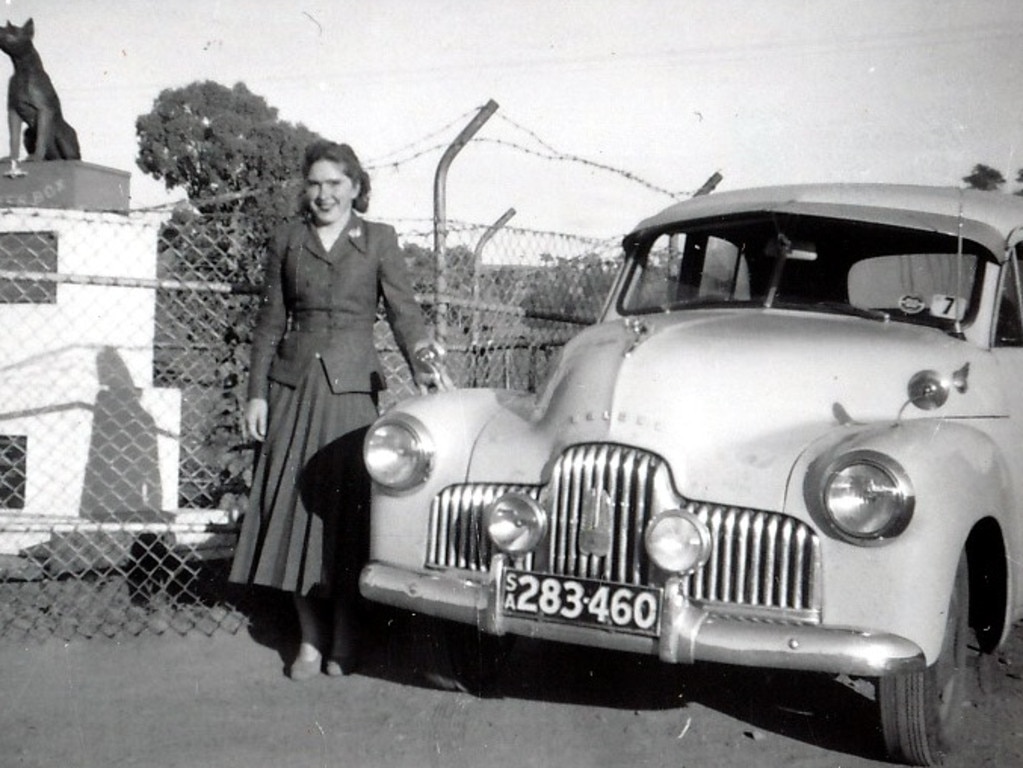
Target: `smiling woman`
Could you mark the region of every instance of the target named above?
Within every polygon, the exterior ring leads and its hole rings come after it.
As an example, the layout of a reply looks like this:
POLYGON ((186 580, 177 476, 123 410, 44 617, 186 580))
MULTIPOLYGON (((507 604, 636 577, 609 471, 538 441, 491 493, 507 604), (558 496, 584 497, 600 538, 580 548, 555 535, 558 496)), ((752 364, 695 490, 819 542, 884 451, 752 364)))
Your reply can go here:
MULTIPOLYGON (((288 671, 293 680, 307 679, 323 671, 330 675, 348 674, 359 660, 358 573, 367 555, 369 480, 360 455, 365 430, 377 416, 377 395, 386 385, 374 345, 373 328, 379 299, 385 301, 396 340, 409 360, 432 345, 410 287, 393 228, 358 216, 368 209, 370 180, 350 146, 317 140, 306 149, 304 163, 303 220, 283 227, 273 238, 265 266, 265 285, 253 339, 245 423, 249 435, 262 443, 254 474, 249 513, 245 516, 231 572, 232 580, 293 592, 301 631, 300 648, 288 671), (327 601, 330 620, 325 622, 317 603, 327 601)), ((417 380, 423 387, 445 385, 432 369, 414 368, 417 380)))

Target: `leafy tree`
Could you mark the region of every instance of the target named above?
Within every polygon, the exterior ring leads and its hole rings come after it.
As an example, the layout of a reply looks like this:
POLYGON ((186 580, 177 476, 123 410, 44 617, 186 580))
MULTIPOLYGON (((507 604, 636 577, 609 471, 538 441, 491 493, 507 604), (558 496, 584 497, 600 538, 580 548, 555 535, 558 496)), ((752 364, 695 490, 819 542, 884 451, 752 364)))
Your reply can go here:
POLYGON ((210 80, 162 91, 155 101, 151 112, 136 118, 136 132, 139 143, 138 166, 144 173, 164 182, 168 190, 178 188, 185 190, 191 203, 205 211, 231 211, 262 215, 277 220, 293 211, 298 189, 290 184, 299 168, 304 147, 319 136, 301 124, 294 125, 280 119, 277 110, 240 82, 229 88, 210 80))
POLYGON ((998 191, 1006 181, 1003 175, 996 169, 986 165, 977 163, 969 174, 962 179, 970 188, 986 191, 998 191))

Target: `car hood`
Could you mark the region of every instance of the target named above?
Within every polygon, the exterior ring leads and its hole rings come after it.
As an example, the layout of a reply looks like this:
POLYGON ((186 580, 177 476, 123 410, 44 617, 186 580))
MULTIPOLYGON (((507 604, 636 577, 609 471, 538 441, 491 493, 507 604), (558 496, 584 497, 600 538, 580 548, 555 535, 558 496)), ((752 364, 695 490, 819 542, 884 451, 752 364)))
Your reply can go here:
POLYGON ((586 330, 567 345, 553 377, 539 397, 502 409, 477 439, 470 468, 471 479, 539 483, 549 460, 569 444, 605 440, 654 451, 669 461, 678 491, 689 498, 763 508, 781 508, 790 467, 809 443, 829 431, 853 423, 888 423, 931 416, 961 418, 1005 415, 989 354, 933 328, 790 310, 699 310, 608 322, 586 330), (966 392, 953 390, 946 405, 926 413, 907 403, 907 382, 920 370, 934 370, 946 379, 969 363, 966 392))

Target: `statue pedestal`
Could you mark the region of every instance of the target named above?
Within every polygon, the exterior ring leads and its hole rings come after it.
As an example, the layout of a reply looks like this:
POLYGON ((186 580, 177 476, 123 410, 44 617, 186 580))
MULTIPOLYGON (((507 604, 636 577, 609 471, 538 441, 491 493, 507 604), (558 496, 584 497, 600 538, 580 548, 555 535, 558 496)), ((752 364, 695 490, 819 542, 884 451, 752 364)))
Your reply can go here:
POLYGON ((130 199, 130 173, 80 161, 58 160, 39 162, 20 162, 18 168, 19 176, 9 176, 9 165, 0 170, 0 207, 24 207, 53 208, 92 211, 128 212, 130 199))

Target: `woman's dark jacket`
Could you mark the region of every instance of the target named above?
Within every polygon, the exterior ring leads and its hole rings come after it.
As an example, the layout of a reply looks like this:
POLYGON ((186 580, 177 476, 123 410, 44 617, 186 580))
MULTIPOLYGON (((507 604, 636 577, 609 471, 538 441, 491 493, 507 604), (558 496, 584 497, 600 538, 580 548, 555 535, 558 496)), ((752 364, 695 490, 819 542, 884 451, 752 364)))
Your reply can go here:
POLYGON ((295 223, 283 226, 272 237, 265 266, 265 282, 252 341, 248 398, 266 398, 270 379, 295 387, 312 361, 319 358, 333 392, 374 392, 386 386, 375 344, 373 330, 379 299, 383 298, 394 336, 408 360, 416 344, 428 339, 422 313, 415 300, 395 231, 390 225, 368 221, 354 215, 328 254, 324 249, 311 224, 295 223))

